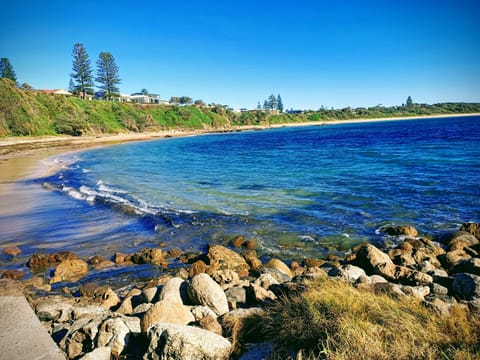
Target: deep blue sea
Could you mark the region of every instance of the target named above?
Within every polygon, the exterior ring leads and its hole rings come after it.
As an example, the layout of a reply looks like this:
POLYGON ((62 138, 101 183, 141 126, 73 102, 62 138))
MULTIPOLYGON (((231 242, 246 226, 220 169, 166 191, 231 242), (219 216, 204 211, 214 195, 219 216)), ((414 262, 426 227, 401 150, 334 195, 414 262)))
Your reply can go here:
POLYGON ((346 250, 360 241, 379 243, 392 241, 379 230, 388 224, 412 224, 423 234, 435 235, 455 229, 464 221, 480 221, 480 117, 445 118, 282 128, 269 130, 175 138, 110 146, 52 159, 63 164, 63 168, 53 176, 23 183, 25 187, 36 188, 31 209, 13 217, 0 217, 0 244, 15 241, 26 244, 26 256, 39 249, 47 251, 69 249, 85 256, 97 254, 110 257, 116 251, 130 252, 146 246, 178 247, 185 251, 204 249, 208 243, 226 244, 230 238, 238 235, 258 240, 260 255, 294 259, 323 256, 329 253, 346 250), (43 190, 44 183, 59 190, 43 190))

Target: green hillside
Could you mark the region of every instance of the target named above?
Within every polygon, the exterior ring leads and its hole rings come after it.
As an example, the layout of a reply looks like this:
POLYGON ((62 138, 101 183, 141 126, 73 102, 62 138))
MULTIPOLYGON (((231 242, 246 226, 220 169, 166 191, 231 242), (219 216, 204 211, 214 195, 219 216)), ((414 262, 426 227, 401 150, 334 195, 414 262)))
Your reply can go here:
POLYGON ((107 101, 91 101, 60 95, 48 94, 37 91, 18 88, 15 83, 7 79, 0 78, 0 136, 35 136, 65 134, 77 136, 89 134, 154 131, 168 129, 226 129, 238 125, 262 125, 365 118, 371 118, 463 113, 480 113, 480 104, 448 103, 431 105, 421 104, 414 104, 410 106, 382 107, 330 110, 307 111, 300 114, 276 114, 266 111, 252 111, 236 113, 221 105, 205 107, 184 106, 129 104, 107 101))

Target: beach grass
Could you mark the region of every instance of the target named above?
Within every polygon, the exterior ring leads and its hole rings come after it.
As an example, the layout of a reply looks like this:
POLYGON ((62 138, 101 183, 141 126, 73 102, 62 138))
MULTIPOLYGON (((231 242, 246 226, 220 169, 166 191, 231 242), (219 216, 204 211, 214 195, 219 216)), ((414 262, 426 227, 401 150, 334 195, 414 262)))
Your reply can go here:
POLYGON ((449 316, 443 316, 428 308, 414 297, 395 298, 387 294, 378 294, 368 290, 360 290, 347 283, 326 278, 322 278, 307 283, 306 291, 290 296, 284 296, 267 308, 265 314, 244 320, 233 326, 233 338, 237 343, 252 341, 274 341, 277 345, 272 356, 273 359, 295 358, 300 359, 466 359, 478 359, 480 355, 480 317, 461 305, 452 305, 449 316))

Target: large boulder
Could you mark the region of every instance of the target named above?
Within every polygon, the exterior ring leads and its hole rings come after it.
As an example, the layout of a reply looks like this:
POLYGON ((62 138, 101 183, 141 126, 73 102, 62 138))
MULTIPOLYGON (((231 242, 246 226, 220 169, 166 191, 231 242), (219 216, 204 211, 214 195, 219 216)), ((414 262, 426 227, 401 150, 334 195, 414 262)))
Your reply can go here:
POLYGON ((264 266, 265 268, 269 269, 273 269, 280 272, 285 275, 291 280, 293 278, 293 274, 290 269, 285 263, 278 259, 273 258, 267 262, 264 266))
POLYGON ((219 270, 232 270, 238 273, 240 277, 244 276, 248 276, 249 271, 250 267, 247 263, 245 259, 237 253, 223 246, 219 245, 211 245, 208 252, 207 256, 209 260, 210 264, 208 271, 209 274, 212 274, 219 270))
POLYGON ((328 274, 330 276, 339 277, 349 282, 356 282, 360 277, 365 276, 366 278, 366 274, 365 271, 361 268, 360 267, 348 264, 348 265, 341 266, 340 268, 335 268, 335 267, 330 270, 328 274))
POLYGON ((110 360, 111 358, 111 348, 107 346, 108 347, 101 347, 97 348, 91 352, 90 352, 83 356, 80 360, 110 360))
POLYGON ((465 231, 457 231, 451 238, 449 242, 448 243, 449 248, 453 249, 457 248, 461 248, 460 247, 459 243, 463 245, 463 247, 468 247, 476 245, 480 243, 480 241, 472 233, 465 231))
POLYGON ((154 324, 159 323, 164 323, 186 325, 195 321, 194 317, 187 306, 177 302, 172 302, 167 300, 163 300, 156 303, 147 311, 144 316, 141 324, 143 332, 147 332, 150 327, 154 324))
POLYGON ((188 294, 193 304, 207 306, 211 308, 217 315, 221 315, 229 311, 227 298, 224 292, 218 283, 217 283, 207 274, 202 273, 195 276, 190 283, 188 287, 188 294))
POLYGON ((109 346, 111 350, 111 353, 117 356, 121 354, 126 347, 130 338, 130 330, 129 328, 122 319, 117 317, 118 318, 110 318, 104 321, 100 326, 96 345, 101 347, 105 346, 109 346))
MULTIPOLYGON (((183 290, 182 288, 185 283, 183 279, 176 277, 167 281, 167 282, 163 287, 160 293, 159 300, 162 301, 167 301, 171 303, 175 303, 183 305, 183 298, 182 296, 183 290)), ((183 295, 186 296, 186 294, 183 295)))
POLYGON ((38 318, 42 321, 65 322, 70 320, 72 311, 72 305, 63 301, 51 299, 47 299, 40 302, 36 305, 36 313, 38 318))
POLYGON ((456 273, 454 279, 452 287, 453 293, 459 297, 459 298, 467 300, 471 300, 480 299, 480 276, 472 274, 464 273, 456 273))
POLYGON ((150 342, 147 352, 144 356, 143 360, 175 360, 179 359, 186 360, 200 360, 215 359, 217 360, 228 359, 231 348, 231 344, 228 340, 217 334, 196 327, 168 324, 156 324, 149 330, 148 335, 150 342))
POLYGON ((62 251, 60 252, 51 254, 35 253, 32 256, 29 260, 26 265, 30 268, 34 270, 42 269, 50 267, 61 262, 65 260, 72 259, 77 259, 78 257, 73 253, 66 251, 62 251))
POLYGON ((51 284, 63 281, 77 281, 88 273, 88 264, 84 260, 78 259, 68 259, 64 260, 55 268, 54 275, 50 280, 51 284))
POLYGON ((460 230, 461 231, 469 232, 470 233, 480 240, 480 224, 478 223, 465 223, 461 225, 460 230))

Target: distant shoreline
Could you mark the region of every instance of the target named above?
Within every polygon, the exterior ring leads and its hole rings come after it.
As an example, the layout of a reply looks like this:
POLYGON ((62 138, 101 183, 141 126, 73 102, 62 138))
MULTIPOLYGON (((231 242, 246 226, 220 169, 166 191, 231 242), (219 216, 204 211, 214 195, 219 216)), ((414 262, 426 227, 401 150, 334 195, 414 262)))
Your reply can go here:
POLYGON ((339 120, 325 120, 308 122, 260 125, 249 125, 212 129, 180 129, 164 130, 156 132, 134 133, 125 133, 111 135, 107 134, 95 136, 91 135, 77 137, 67 136, 19 137, 0 138, 0 194, 5 184, 9 184, 24 178, 33 177, 38 170, 41 162, 47 158, 75 151, 81 151, 91 148, 138 141, 154 140, 164 138, 192 136, 213 133, 220 133, 237 132, 253 130, 265 130, 279 128, 347 124, 376 122, 409 120, 435 118, 443 118, 471 116, 480 116, 480 112, 471 114, 455 114, 384 118, 339 120))

